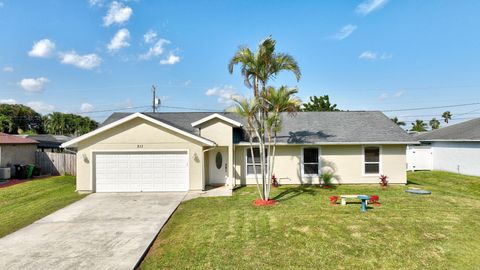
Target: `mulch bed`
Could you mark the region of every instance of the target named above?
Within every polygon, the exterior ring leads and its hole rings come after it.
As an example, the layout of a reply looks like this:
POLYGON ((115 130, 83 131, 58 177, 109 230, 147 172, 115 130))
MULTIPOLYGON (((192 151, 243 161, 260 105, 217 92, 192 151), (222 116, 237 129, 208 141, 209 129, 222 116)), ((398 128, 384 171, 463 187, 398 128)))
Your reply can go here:
POLYGON ((19 180, 21 179, 10 179, 12 180, 0 181, 0 189, 3 188, 11 186, 18 184, 20 184, 29 181, 29 179, 19 180))

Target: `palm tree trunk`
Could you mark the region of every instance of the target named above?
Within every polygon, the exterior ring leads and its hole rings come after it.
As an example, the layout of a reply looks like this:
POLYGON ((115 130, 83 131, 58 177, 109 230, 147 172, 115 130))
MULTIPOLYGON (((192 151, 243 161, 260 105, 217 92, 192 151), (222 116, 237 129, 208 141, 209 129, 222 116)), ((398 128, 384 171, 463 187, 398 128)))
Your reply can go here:
POLYGON ((256 169, 256 165, 254 156, 253 143, 252 135, 250 132, 249 136, 250 150, 252 159, 253 167, 255 178, 257 190, 259 194, 261 199, 264 200, 262 192, 261 192, 256 169))

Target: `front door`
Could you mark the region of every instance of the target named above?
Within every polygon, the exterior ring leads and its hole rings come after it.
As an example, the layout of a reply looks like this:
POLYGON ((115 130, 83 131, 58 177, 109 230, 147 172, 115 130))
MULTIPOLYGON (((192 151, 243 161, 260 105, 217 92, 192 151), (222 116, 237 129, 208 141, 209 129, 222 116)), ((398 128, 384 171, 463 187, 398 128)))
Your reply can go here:
POLYGON ((209 184, 214 185, 224 185, 227 183, 228 175, 228 152, 226 147, 224 148, 217 148, 213 150, 209 151, 209 184))

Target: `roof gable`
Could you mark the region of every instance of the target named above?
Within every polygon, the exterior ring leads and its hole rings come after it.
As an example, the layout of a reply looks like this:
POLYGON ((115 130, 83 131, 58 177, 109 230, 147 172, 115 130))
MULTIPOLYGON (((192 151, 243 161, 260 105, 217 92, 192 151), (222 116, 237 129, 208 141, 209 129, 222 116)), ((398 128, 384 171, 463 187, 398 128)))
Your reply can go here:
POLYGON ((215 143, 211 141, 173 126, 153 118, 148 116, 141 113, 134 113, 115 121, 101 127, 93 131, 88 133, 69 141, 62 144, 61 147, 64 148, 70 147, 74 147, 80 142, 112 128, 113 128, 133 119, 137 118, 141 118, 145 120, 180 134, 195 140, 206 145, 214 147, 215 143))
POLYGON ((192 127, 196 127, 200 125, 213 119, 219 119, 224 121, 235 127, 241 127, 242 125, 241 123, 218 113, 215 113, 196 121, 191 123, 192 127))
POLYGON ((415 138, 421 141, 480 141, 480 118, 476 118, 471 120, 452 125, 435 130, 428 132, 416 135, 415 138))

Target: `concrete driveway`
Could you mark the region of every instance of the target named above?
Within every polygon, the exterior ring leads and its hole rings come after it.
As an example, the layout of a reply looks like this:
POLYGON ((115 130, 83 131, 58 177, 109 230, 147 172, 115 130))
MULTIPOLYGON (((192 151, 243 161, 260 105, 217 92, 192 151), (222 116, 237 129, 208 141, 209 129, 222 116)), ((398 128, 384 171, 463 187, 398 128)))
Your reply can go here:
POLYGON ((168 219, 185 196, 182 192, 168 193, 95 193, 56 212, 22 229, 0 239, 0 269, 133 269, 137 263, 168 219))

